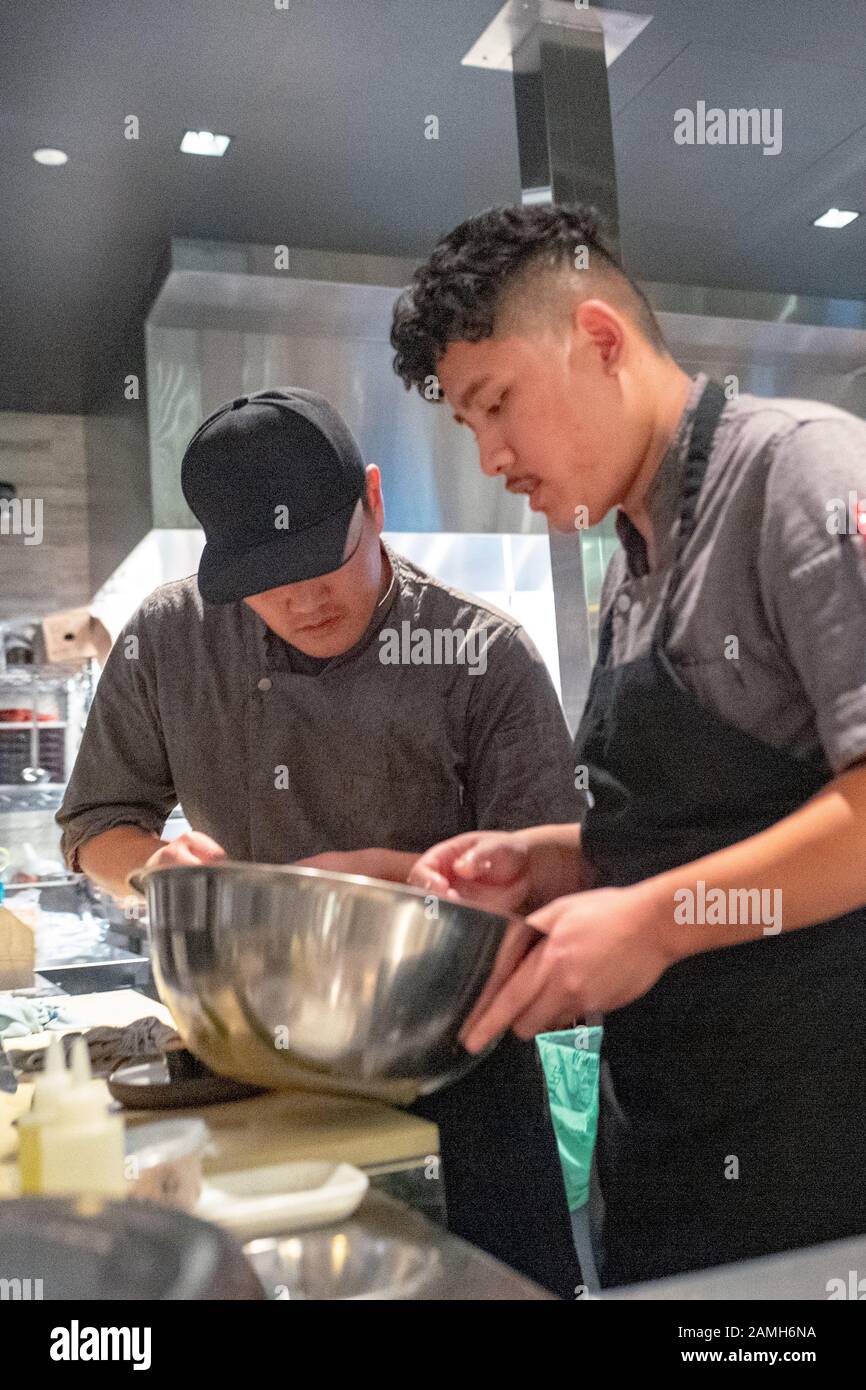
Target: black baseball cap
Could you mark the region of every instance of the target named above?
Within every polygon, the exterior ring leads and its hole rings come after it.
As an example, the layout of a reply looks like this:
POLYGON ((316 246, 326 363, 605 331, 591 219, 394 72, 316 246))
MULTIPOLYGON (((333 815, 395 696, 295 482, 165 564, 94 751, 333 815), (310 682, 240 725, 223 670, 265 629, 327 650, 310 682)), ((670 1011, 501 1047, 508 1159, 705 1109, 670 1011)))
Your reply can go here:
POLYGON ((180 469, 183 494, 206 534, 198 575, 200 596, 210 604, 230 603, 281 585, 310 580, 339 568, 351 557, 357 543, 347 552, 347 539, 366 487, 365 466, 358 445, 339 413, 322 395, 293 387, 260 391, 223 404, 201 424, 187 446, 180 469))

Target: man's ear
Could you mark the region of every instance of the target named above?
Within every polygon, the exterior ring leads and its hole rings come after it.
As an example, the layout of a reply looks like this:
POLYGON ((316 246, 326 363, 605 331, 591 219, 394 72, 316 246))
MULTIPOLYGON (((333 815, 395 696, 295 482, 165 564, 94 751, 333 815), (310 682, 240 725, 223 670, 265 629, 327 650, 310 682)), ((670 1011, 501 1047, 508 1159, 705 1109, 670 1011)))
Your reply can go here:
POLYGON ((622 316, 606 301, 599 299, 589 299, 575 304, 574 315, 575 327, 589 340, 605 366, 615 366, 621 357, 625 338, 625 327, 622 316))
POLYGON ((381 473, 377 465, 371 464, 366 466, 367 500, 368 508, 374 520, 378 532, 381 533, 384 528, 384 502, 381 485, 381 473))

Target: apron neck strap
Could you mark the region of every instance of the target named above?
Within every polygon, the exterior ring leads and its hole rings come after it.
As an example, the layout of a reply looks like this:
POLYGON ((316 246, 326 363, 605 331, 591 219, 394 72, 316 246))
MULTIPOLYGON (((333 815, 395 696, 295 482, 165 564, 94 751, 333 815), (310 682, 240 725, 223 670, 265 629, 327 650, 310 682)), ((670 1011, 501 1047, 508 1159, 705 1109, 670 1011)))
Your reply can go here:
POLYGON ((728 401, 723 388, 711 380, 706 385, 694 413, 681 490, 679 521, 674 557, 653 636, 653 646, 658 650, 666 646, 670 625, 670 604, 682 577, 684 551, 695 529, 698 497, 705 476, 718 423, 728 401))
MULTIPOLYGON (((695 409, 683 479, 676 551, 661 610, 658 617, 653 638, 653 647, 664 647, 667 635, 670 599, 681 578, 683 552, 695 526, 697 501, 706 470, 718 421, 727 402, 724 390, 714 382, 708 382, 695 409)), ((609 652, 612 640, 612 605, 608 610, 599 635, 597 665, 603 665, 609 652)))

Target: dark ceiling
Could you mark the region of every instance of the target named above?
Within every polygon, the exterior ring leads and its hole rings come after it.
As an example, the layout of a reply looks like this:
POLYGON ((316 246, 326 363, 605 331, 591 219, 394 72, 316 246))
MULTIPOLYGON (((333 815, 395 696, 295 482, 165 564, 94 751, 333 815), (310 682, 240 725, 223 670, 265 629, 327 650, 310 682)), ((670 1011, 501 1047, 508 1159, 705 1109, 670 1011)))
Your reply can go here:
MULTIPOLYGON (((476 209, 519 198, 511 77, 462 67, 459 61, 500 7, 501 0, 290 0, 285 11, 258 0, 1 0, 0 34, 0 410, 83 411, 95 373, 116 351, 126 323, 141 311, 149 285, 171 235, 422 256, 439 233, 476 209), (187 126, 231 134, 234 143, 223 160, 186 157, 176 147, 187 126), (66 149, 70 163, 59 169, 39 167, 30 155, 41 144, 66 149), (424 139, 424 117, 439 116, 439 142, 424 139), (140 140, 124 139, 124 117, 139 117, 140 140)), ((619 7, 655 18, 610 71, 624 258, 635 274, 647 279, 866 298, 866 216, 841 233, 815 230, 810 221, 830 205, 866 210, 866 0, 626 0, 619 7), (674 110, 697 103, 783 109, 783 149, 773 158, 752 147, 678 147, 672 139, 674 110)))

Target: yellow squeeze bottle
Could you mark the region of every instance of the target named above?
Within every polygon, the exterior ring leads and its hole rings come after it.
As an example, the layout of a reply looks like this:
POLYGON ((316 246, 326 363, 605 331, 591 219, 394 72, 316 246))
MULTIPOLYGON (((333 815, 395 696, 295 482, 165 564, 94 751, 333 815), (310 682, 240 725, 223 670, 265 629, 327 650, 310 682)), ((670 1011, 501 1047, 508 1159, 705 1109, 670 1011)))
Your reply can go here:
POLYGON ((59 1036, 53 1033, 48 1044, 44 1070, 35 1078, 31 1109, 19 1117, 16 1128, 18 1132, 18 1163, 22 1195, 38 1194, 42 1192, 42 1138, 45 1127, 57 1114, 60 1098, 68 1093, 72 1084, 72 1077, 65 1064, 63 1050, 59 1036))
POLYGON ((39 1167, 40 1193, 50 1195, 88 1192, 110 1197, 123 1197, 126 1193, 124 1170, 124 1127, 121 1117, 109 1114, 104 1086, 93 1080, 85 1039, 79 1038, 73 1043, 69 1086, 58 1093, 56 1106, 41 1130, 39 1167))

